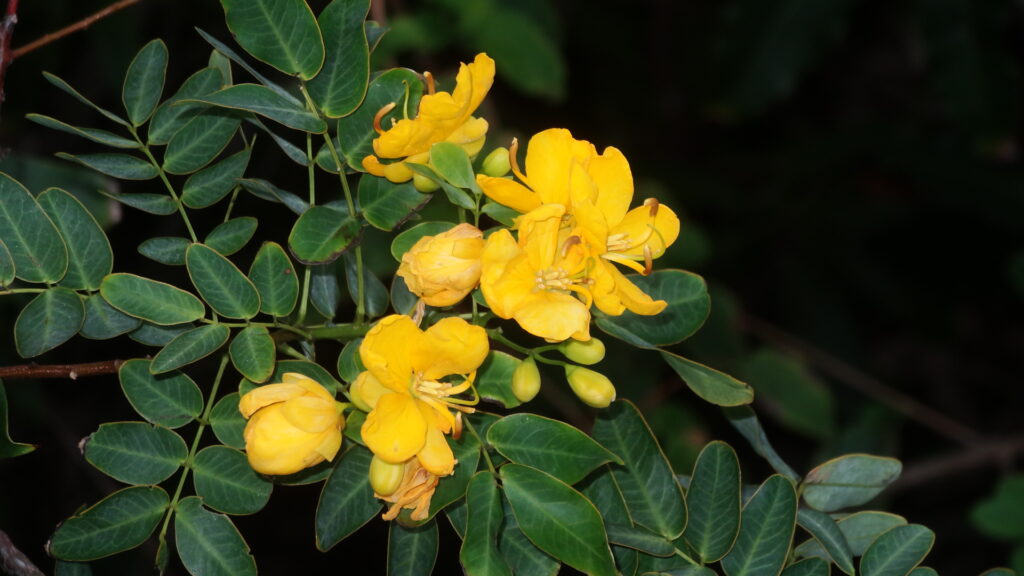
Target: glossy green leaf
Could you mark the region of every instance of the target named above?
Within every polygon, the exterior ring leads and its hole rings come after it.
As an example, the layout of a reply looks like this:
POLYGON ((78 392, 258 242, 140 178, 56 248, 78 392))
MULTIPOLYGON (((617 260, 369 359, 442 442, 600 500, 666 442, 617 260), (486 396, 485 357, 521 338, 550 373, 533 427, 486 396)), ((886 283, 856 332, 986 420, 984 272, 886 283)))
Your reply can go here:
MULTIPOLYGON (((601 514, 606 526, 614 524, 632 526, 633 523, 620 490, 613 479, 610 466, 606 466, 587 477, 578 487, 581 493, 591 501, 601 514)), ((618 568, 625 574, 635 574, 638 566, 638 552, 634 549, 613 544, 611 548, 618 568)))
POLYGON ((803 495, 805 502, 813 508, 826 512, 831 512, 845 508, 865 504, 896 480, 902 470, 902 465, 897 459, 863 454, 850 454, 830 460, 809 471, 804 480, 803 495))
MULTIPOLYGON (((291 359, 277 362, 273 373, 267 382, 274 383, 283 381, 283 375, 290 372, 302 374, 319 383, 333 395, 337 392, 340 385, 334 377, 325 369, 315 362, 291 359)), ((239 391, 242 395, 256 386, 250 381, 243 381, 239 391)))
POLYGON ((275 484, 285 486, 296 486, 314 484, 322 484, 330 475, 333 468, 333 463, 325 460, 313 466, 304 469, 292 474, 276 476, 273 478, 275 484))
POLYGON ((251 149, 246 148, 189 176, 182 189, 181 201, 188 207, 198 209, 210 206, 221 200, 238 184, 237 180, 243 176, 249 162, 251 149))
POLYGON ((231 342, 229 349, 230 357, 235 368, 246 378, 254 382, 260 383, 265 381, 273 374, 275 363, 276 346, 266 327, 251 325, 240 331, 231 342))
POLYGON ((350 439, 357 444, 365 446, 364 442, 361 435, 361 427, 365 422, 367 414, 359 410, 351 410, 346 416, 345 428, 342 430, 345 437, 350 439))
POLYGON ((177 336, 170 342, 154 357, 150 366, 151 374, 162 374, 186 366, 210 355, 222 346, 227 340, 230 334, 230 329, 219 324, 201 326, 177 336))
MULTIPOLYGON (((464 433, 459 440, 455 440, 448 436, 445 437, 456 459, 455 471, 453 475, 441 478, 430 503, 429 517, 432 517, 451 503, 464 497, 469 482, 476 471, 480 460, 480 443, 472 433, 464 433)), ((487 434, 482 431, 480 425, 482 418, 490 415, 479 413, 466 418, 466 426, 473 425, 479 434, 487 434)))
POLYGON ((217 511, 235 515, 252 514, 262 509, 268 503, 274 484, 254 471, 249 464, 245 454, 227 446, 216 445, 205 448, 196 454, 192 466, 196 494, 201 497, 204 504, 217 511))
MULTIPOLYGON (((387 310, 389 299, 389 291, 380 279, 364 266, 363 271, 363 288, 365 312, 371 318, 375 318, 383 315, 387 310)), ((352 252, 346 252, 343 257, 346 284, 350 294, 355 295, 359 293, 358 277, 356 260, 352 252)))
POLYGON ((378 135, 373 127, 376 114, 385 106, 391 103, 397 103, 396 108, 380 119, 380 126, 390 126, 392 121, 403 119, 403 109, 409 110, 410 117, 418 108, 419 96, 423 93, 424 87, 420 76, 411 70, 398 68, 386 71, 372 80, 369 85, 365 99, 356 111, 338 121, 338 132, 339 138, 335 138, 335 146, 347 164, 355 170, 364 171, 362 161, 367 155, 374 154, 372 142, 378 135))
POLYGON ((163 489, 153 486, 133 486, 114 492, 99 502, 64 521, 51 536, 48 546, 49 553, 56 558, 69 561, 90 561, 134 548, 147 540, 162 518, 169 503, 169 497, 163 489))
MULTIPOLYGON (((560 563, 532 543, 523 533, 519 527, 511 506, 506 498, 502 498, 502 505, 504 516, 504 523, 502 528, 499 532, 498 547, 504 559, 515 575, 520 576, 555 576, 561 567, 560 563)), ((464 505, 460 507, 465 509, 464 505)))
POLYGON ((755 413, 751 408, 744 406, 725 408, 724 412, 730 423, 750 444, 756 453, 765 458, 775 471, 786 476, 795 482, 799 482, 800 476, 787 464, 781 458, 770 443, 755 413))
POLYGON ((11 458, 32 452, 36 447, 30 444, 21 443, 13 441, 9 436, 8 423, 8 406, 5 388, 1 379, 0 382, 0 460, 11 458))
MULTIPOLYGON (((275 143, 288 159, 302 167, 307 167, 309 163, 305 151, 268 128, 264 123, 254 116, 251 116, 245 119, 249 123, 255 126, 267 134, 275 143)), ((288 206, 291 210, 291 205, 288 206)))
POLYGON ((511 385, 512 375, 522 361, 504 352, 498 351, 491 351, 478 371, 476 384, 477 392, 483 398, 495 401, 507 408, 513 408, 522 404, 512 392, 511 385))
POLYGON ((668 306, 656 316, 641 316, 628 311, 619 316, 609 316, 599 312, 595 313, 596 324, 605 332, 640 348, 653 348, 677 343, 689 337, 702 326, 710 311, 710 303, 704 278, 682 270, 665 269, 656 271, 647 276, 632 275, 627 277, 641 290, 656 300, 665 300, 668 306))
POLYGON ((775 575, 780 573, 786 561, 793 538, 797 508, 797 498, 793 483, 786 476, 774 475, 767 479, 744 506, 740 531, 735 544, 721 562, 722 567, 727 576, 775 575))
POLYGON ((153 145, 160 145, 167 144, 178 131, 208 106, 184 101, 194 97, 206 95, 219 89, 223 81, 220 72, 212 68, 204 68, 191 75, 181 86, 176 93, 162 103, 156 110, 148 128, 148 144, 153 145))
POLYGON ((145 123, 153 113, 159 101, 164 87, 168 58, 168 49, 162 40, 156 39, 146 44, 135 56, 130 64, 125 77, 122 92, 122 100, 131 123, 136 127, 145 123))
POLYGON ((175 542, 179 557, 189 573, 206 576, 255 576, 257 572, 256 565, 247 545, 235 526, 227 516, 211 512, 203 507, 199 497, 191 496, 182 499, 177 505, 174 524, 175 542))
POLYGON ((238 43, 252 56, 288 74, 299 76, 302 80, 310 80, 320 71, 325 59, 324 42, 313 13, 303 0, 220 0, 225 12, 228 27, 238 43))
POLYGON ((55 348, 68 340, 77 333, 84 323, 85 309, 82 300, 78 294, 68 288, 54 287, 40 293, 22 309, 15 322, 14 329, 15 344, 19 355, 25 358, 35 357, 55 348))
POLYGON ((125 127, 131 127, 131 123, 111 112, 104 109, 93 103, 63 80, 53 74, 44 71, 43 76, 50 83, 76 99, 80 102, 92 108, 110 120, 125 127))
POLYGON ((431 520, 421 525, 413 527, 407 527, 396 521, 389 523, 387 566, 387 576, 417 576, 431 574, 435 563, 438 549, 438 531, 436 520, 431 520))
POLYGON ((904 576, 921 563, 930 551, 935 541, 935 534, 926 527, 916 524, 910 524, 895 527, 880 535, 864 553, 860 562, 860 575, 865 576, 904 576))
POLYGON ((0 238, 12 258, 17 278, 32 283, 55 283, 64 276, 68 266, 68 250, 56 227, 27 189, 8 175, 0 172, 0 238))
POLYGON ((190 293, 170 285, 127 273, 115 273, 105 277, 100 287, 101 294, 111 305, 126 314, 160 325, 170 325, 186 323, 202 318, 205 313, 205 308, 200 300, 190 293))
POLYGON ((873 511, 859 511, 839 519, 838 525, 854 556, 861 556, 871 544, 879 536, 893 527, 907 524, 906 519, 901 516, 887 512, 873 511))
POLYGON ((354 381, 358 374, 366 369, 363 365, 359 356, 359 347, 362 341, 362 337, 351 341, 346 342, 338 358, 337 365, 337 371, 340 378, 344 381, 350 383, 354 381))
POLYGON ((836 522, 827 514, 808 508, 798 510, 797 521, 798 525, 812 535, 814 539, 818 541, 827 552, 831 560, 840 570, 849 575, 853 576, 855 569, 852 559, 853 555, 842 532, 836 522))
POLYGON ((390 290, 390 301, 393 308, 398 314, 412 315, 419 301, 419 297, 410 291, 405 281, 401 276, 396 274, 392 279, 390 290))
POLYGON ((460 561, 467 575, 472 576, 512 576, 512 571, 499 552, 497 545, 498 534, 504 522, 504 514, 499 490, 492 472, 482 471, 473 476, 468 486, 466 495, 467 519, 465 534, 459 555, 460 561))
POLYGON ((14 281, 16 274, 15 263, 13 257, 2 240, 0 240, 0 288, 7 287, 14 281))
MULTIPOLYGON (((255 78, 263 85, 269 87, 282 96, 298 101, 296 97, 289 92, 260 73, 227 45, 213 37, 201 29, 196 28, 196 30, 202 38, 215 48, 215 50, 239 66, 255 78)), ((230 84, 230 82, 225 82, 225 84, 230 84)))
POLYGON ((686 497, 690 520, 683 535, 687 541, 699 554, 704 563, 717 561, 726 555, 735 543, 740 528, 741 516, 741 477, 739 461, 734 450, 725 442, 715 441, 706 445, 697 458, 686 497))
POLYGON ((635 406, 621 399, 599 414, 592 433, 594 439, 619 457, 625 466, 611 466, 614 478, 621 491, 634 522, 648 528, 670 540, 676 539, 683 531, 687 522, 687 511, 680 487, 666 458, 649 427, 635 406))
POLYGON ((753 401, 754 391, 749 385, 719 371, 667 351, 661 351, 662 357, 676 372, 693 392, 706 401, 721 406, 736 406, 748 404, 753 401))
POLYGON ((566 484, 543 472, 526 466, 511 463, 503 466, 500 470, 503 488, 522 532, 538 547, 562 562, 588 574, 614 576, 616 572, 601 517, 595 507, 586 498, 566 484))
POLYGON ((114 422, 100 425, 99 429, 88 437, 84 445, 84 455, 87 461, 102 472, 122 482, 135 485, 158 484, 168 478, 180 468, 188 455, 188 448, 181 437, 169 429, 142 422, 114 422))
POLYGON ((995 493, 988 498, 977 503, 970 512, 970 519, 973 526, 990 538, 1008 541, 1019 541, 1024 540, 1024 526, 1020 519, 1024 517, 1024 475, 1017 474, 1003 477, 995 489, 995 493))
POLYGON ((243 248, 253 236, 258 225, 258 220, 253 217, 239 217, 225 221, 212 230, 203 243, 220 254, 225 256, 233 254, 243 248))
POLYGON ((102 129, 88 128, 72 126, 54 118, 35 113, 26 115, 26 119, 48 128, 79 136, 93 142, 120 149, 138 149, 142 146, 133 139, 126 138, 102 129))
POLYGON ((438 142, 430 148, 430 164, 438 174, 454 186, 464 189, 477 189, 474 171, 470 160, 465 150, 458 145, 450 142, 438 142))
POLYGON ((339 279, 340 269, 338 260, 329 263, 310 266, 310 284, 309 298, 315 309, 329 321, 334 319, 337 314, 337 308, 343 293, 339 279))
POLYGON ((279 245, 273 242, 265 242, 261 247, 249 271, 249 278, 259 293, 260 299, 260 311, 265 314, 280 317, 289 315, 293 309, 297 301, 299 285, 298 277, 294 268, 284 249, 279 245))
POLYGON ((797 358, 788 356, 769 348, 764 348, 750 355, 744 362, 744 374, 758 392, 759 403, 769 408, 777 421, 791 430, 817 439, 828 439, 834 434, 836 425, 836 410, 834 398, 828 387, 823 383, 797 358))
POLYGON ((265 180, 250 178, 238 179, 238 183, 255 196, 268 201, 282 203, 290 210, 296 214, 301 215, 309 209, 309 205, 306 201, 294 194, 281 189, 269 182, 265 180))
POLYGON ((65 275, 59 284, 73 289, 94 290, 98 289, 104 276, 112 272, 113 260, 113 252, 105 233, 88 210, 72 195, 58 188, 49 188, 41 193, 36 200, 61 234, 68 251, 69 264, 65 275))
POLYGON ((193 244, 186 251, 186 264, 189 275, 203 300, 218 314, 227 318, 247 319, 256 315, 260 308, 260 297, 254 285, 232 262, 211 248, 201 244, 193 244))
POLYGON ((183 266, 185 263, 185 256, 188 246, 191 245, 191 241, 183 237, 155 237, 143 241, 138 247, 138 252, 150 259, 165 265, 174 266, 183 266))
POLYGON ((289 236, 288 243, 293 256, 301 262, 308 264, 313 264, 333 261, 343 252, 353 246, 360 236, 360 226, 357 221, 338 211, 325 206, 313 206, 301 215, 295 224, 289 236))
POLYGON ((423 237, 436 235, 454 228, 456 224, 449 222, 423 222, 412 227, 402 232, 395 237, 391 245, 391 253, 396 261, 401 262, 402 256, 423 237))
POLYGON ((506 416, 495 423, 487 433, 487 441, 504 456, 514 462, 542 470, 568 484, 575 484, 596 468, 608 462, 623 463, 620 459, 578 429, 559 421, 532 414, 522 413, 506 416))
POLYGON ((326 123, 299 103, 280 95, 270 88, 261 85, 248 83, 234 85, 204 96, 194 98, 191 100, 216 106, 255 113, 290 128, 306 132, 320 134, 327 131, 326 123))
POLYGON ((125 154, 113 153, 102 153, 82 155, 73 155, 59 151, 56 156, 63 159, 71 161, 111 177, 123 180, 148 180, 158 177, 159 169, 146 160, 138 157, 125 154))
POLYGON ((162 347, 179 335, 193 328, 194 324, 190 323, 178 324, 165 326, 157 325, 143 321, 140 327, 128 334, 132 340, 148 346, 162 347))
POLYGON ((359 205, 366 220, 373 226, 382 230, 389 231, 400 226, 431 199, 432 196, 418 192, 411 182, 400 184, 391 183, 387 179, 370 175, 365 175, 360 178, 358 189, 359 205))
POLYGON ((216 437, 221 443, 237 449, 244 449, 246 445, 243 434, 247 422, 238 409, 240 396, 237 392, 226 395, 216 402, 210 414, 210 423, 216 437))
POLYGON ((445 177, 440 174, 430 165, 407 162, 406 166, 416 174, 422 176, 439 185, 450 203, 457 207, 472 211, 476 209, 476 203, 469 193, 461 188, 452 185, 445 177))
POLYGON ((829 576, 830 572, 829 563, 819 558, 811 558, 793 564, 788 567, 782 572, 781 576, 829 576))
POLYGON ((137 193, 125 194, 115 193, 101 189, 97 191, 102 195, 128 206, 150 214, 163 215, 167 215, 175 213, 178 209, 177 203, 171 198, 165 194, 137 193))
POLYGON ((149 422, 171 428, 178 428, 198 418, 203 408, 203 396, 195 382, 185 374, 177 371, 158 375, 152 374, 150 370, 151 361, 143 359, 132 359, 121 365, 118 372, 121 387, 126 397, 136 411, 149 422))
POLYGON ((207 108, 199 112, 170 139, 165 152, 163 164, 164 170, 172 174, 189 174, 203 168, 221 153, 237 131, 242 116, 238 111, 216 108, 207 108))
POLYGON ((374 496, 374 492, 369 483, 369 469, 372 453, 364 447, 356 445, 347 450, 338 460, 320 495, 315 518, 316 545, 319 550, 326 551, 348 536, 377 515, 383 506, 374 496))
POLYGON ((370 6, 370 0, 334 0, 319 14, 318 23, 325 42, 325 61, 320 73, 307 84, 308 93, 327 117, 336 118, 351 114, 361 103, 367 91, 369 79, 369 46, 364 25, 370 6))

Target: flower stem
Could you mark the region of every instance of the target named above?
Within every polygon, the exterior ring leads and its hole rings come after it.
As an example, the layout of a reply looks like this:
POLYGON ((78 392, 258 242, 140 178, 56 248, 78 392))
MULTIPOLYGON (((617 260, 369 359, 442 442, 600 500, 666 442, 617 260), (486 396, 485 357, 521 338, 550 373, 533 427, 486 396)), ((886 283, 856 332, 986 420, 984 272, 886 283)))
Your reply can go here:
POLYGON ((531 349, 520 345, 510 340, 503 335, 500 328, 487 329, 490 338, 507 346, 518 352, 531 356, 537 361, 547 364, 565 367, 570 365, 570 363, 547 358, 540 353, 553 349, 557 346, 547 346, 531 349))

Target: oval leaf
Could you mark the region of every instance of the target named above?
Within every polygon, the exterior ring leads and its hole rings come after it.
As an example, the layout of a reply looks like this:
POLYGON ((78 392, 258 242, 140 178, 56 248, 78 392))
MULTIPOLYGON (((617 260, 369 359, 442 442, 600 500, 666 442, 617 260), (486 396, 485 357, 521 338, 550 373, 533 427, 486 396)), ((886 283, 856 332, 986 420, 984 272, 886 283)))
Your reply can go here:
POLYGON ((63 522, 52 536, 48 544, 49 553, 59 559, 70 561, 90 561, 136 547, 147 540, 162 518, 169 503, 169 497, 165 491, 156 486, 133 486, 113 493, 94 505, 63 522))
MULTIPOLYGON (((337 392, 340 385, 327 370, 314 362, 303 360, 284 360, 277 363, 273 373, 267 381, 272 382, 282 382, 284 374, 291 372, 302 374, 319 383, 333 395, 337 392)), ((238 390, 243 395, 257 386, 249 380, 243 380, 238 390)))
POLYGON ((182 189, 181 202, 191 208, 199 209, 210 206, 221 200, 238 184, 237 180, 243 176, 249 162, 251 149, 247 148, 189 176, 182 189))
POLYGON ((450 142, 439 142, 430 148, 430 164, 437 173, 454 186, 464 189, 476 188, 475 175, 469 158, 465 150, 458 145, 450 142))
POLYGON ((507 498, 502 498, 502 506, 504 514, 504 523, 499 536, 499 549, 506 562, 516 575, 545 576, 555 576, 561 567, 560 563, 536 546, 524 535, 519 526, 507 498))
POLYGON ((701 452, 695 464, 686 498, 690 519, 683 535, 705 563, 717 561, 726 555, 735 543, 740 528, 741 512, 741 479, 739 462, 734 450, 723 442, 710 442, 701 452))
POLYGON ((198 171, 219 155, 233 137, 240 123, 240 114, 236 111, 217 108, 208 108, 197 113, 187 124, 177 131, 168 143, 164 158, 163 166, 166 171, 173 174, 188 174, 198 171))
POLYGON ((75 289, 90 290, 98 289, 104 276, 112 272, 113 260, 113 253, 106 235, 90 212, 73 196, 67 192, 56 188, 51 188, 42 192, 37 199, 39 203, 63 237, 68 250, 69 265, 60 285, 75 289))
POLYGON ((220 324, 213 324, 199 327, 181 334, 168 343, 153 359, 149 368, 152 374, 162 374, 190 364, 204 358, 218 349, 226 342, 230 334, 230 329, 220 324))
POLYGON ((127 273, 115 273, 105 277, 100 287, 100 293, 112 306, 128 315, 142 319, 158 325, 170 325, 186 323, 202 318, 205 313, 205 308, 200 300, 193 295, 171 285, 127 273))
POLYGON ((661 355, 693 392, 706 401, 721 406, 735 406, 748 404, 752 402, 754 397, 754 391, 749 385, 719 371, 667 351, 661 351, 661 355))
POLYGON ((681 270, 666 269, 656 271, 648 276, 632 275, 628 277, 639 289, 656 300, 665 300, 668 306, 659 314, 652 316, 641 316, 628 311, 619 316, 609 316, 599 312, 594 313, 597 325, 605 332, 640 348, 653 348, 677 343, 689 337, 702 326, 710 311, 710 303, 704 279, 698 275, 681 270))
POLYGON ((181 266, 185 264, 185 256, 187 248, 191 243, 187 238, 181 237, 154 237, 146 240, 139 245, 138 252, 150 259, 165 265, 172 266, 181 266))
POLYGON ((825 512, 831 512, 853 506, 858 506, 868 502, 899 477, 903 466, 897 459, 863 454, 849 454, 828 461, 809 471, 804 480, 803 497, 806 503, 816 509, 825 512))
POLYGON ((398 522, 390 522, 388 539, 387 570, 387 576, 415 576, 431 574, 436 560, 438 545, 438 528, 435 520, 431 520, 421 525, 413 527, 404 526, 398 522))
POLYGON ((795 482, 799 482, 800 477, 792 468, 781 459, 770 443, 754 411, 746 406, 725 408, 724 412, 732 426, 744 436, 756 453, 765 458, 775 471, 786 476, 795 482))
MULTIPOLYGON (((386 312, 389 301, 389 291, 380 279, 368 268, 363 267, 363 276, 364 311, 371 319, 382 315, 386 312)), ((346 252, 343 256, 346 283, 350 294, 354 295, 359 294, 358 270, 355 256, 350 252, 346 252)))
POLYGON ((75 335, 82 326, 85 316, 84 304, 78 294, 68 288, 54 287, 41 293, 26 305, 16 319, 14 329, 15 344, 19 355, 25 358, 37 356, 55 348, 75 335))
POLYGON ((228 220, 218 225, 205 239, 203 243, 218 253, 225 256, 233 254, 245 246, 254 234, 258 225, 257 219, 253 217, 241 217, 228 220))
POLYGON ((181 500, 176 507, 175 520, 175 543, 180 558, 189 573, 206 576, 255 576, 257 572, 255 562, 244 539, 227 516, 211 512, 202 507, 200 497, 190 496, 181 500))
POLYGON ((382 230, 389 231, 401 225, 431 199, 430 195, 418 192, 410 181, 400 185, 392 183, 385 178, 369 175, 365 175, 360 178, 358 189, 359 205, 367 221, 373 226, 382 230))
POLYGON ((85 319, 78 333, 87 338, 97 340, 109 339, 133 331, 141 325, 141 320, 125 315, 108 304, 99 293, 94 293, 85 300, 85 319))
POLYGON ((26 188, 5 173, 0 172, 0 238, 10 255, 18 278, 27 282, 40 283, 55 283, 63 277, 68 267, 68 254, 66 246, 56 227, 26 188))
POLYGON ((894 527, 877 538, 873 544, 865 551, 860 562, 860 575, 865 576, 904 576, 921 563, 930 551, 935 539, 934 533, 926 527, 915 524, 894 527))
POLYGON ((289 236, 288 243, 292 253, 299 261, 308 264, 331 262, 356 242, 360 234, 360 226, 357 221, 341 212, 325 206, 313 206, 303 213, 296 222, 289 236))
POLYGON ((792 564, 782 572, 782 576, 829 576, 830 572, 829 563, 819 558, 812 558, 792 564))
POLYGON ((105 130, 72 126, 51 117, 39 114, 27 114, 25 118, 45 127, 86 138, 91 141, 111 147, 125 149, 135 149, 142 148, 140 144, 134 140, 123 137, 105 130))
POLYGON ((483 471, 473 476, 467 488, 466 502, 467 514, 466 530, 459 557, 466 574, 470 576, 512 576, 511 570, 500 554, 497 545, 497 537, 504 520, 500 494, 494 476, 489 472, 483 471))
POLYGON ((433 236, 449 230, 456 226, 450 222, 423 222, 412 227, 398 234, 392 242, 391 247, 391 254, 396 261, 401 262, 403 255, 417 242, 422 238, 426 236, 433 236))
POLYGON ((0 240, 0 288, 4 288, 8 286, 14 281, 16 274, 14 259, 2 240, 0 240))
POLYGON ((148 128, 148 143, 152 145, 160 145, 167 144, 175 134, 207 106, 200 104, 181 101, 187 99, 208 94, 219 89, 222 83, 222 77, 218 70, 211 68, 205 68, 195 73, 184 82, 176 93, 159 106, 153 116, 148 128))
POLYGON ((283 97, 270 88, 256 84, 237 84, 204 96, 195 98, 192 100, 222 107, 251 112, 266 117, 287 127, 306 132, 320 134, 326 132, 327 126, 324 121, 293 100, 283 97))
POLYGON ((158 103, 163 90, 168 60, 168 49, 162 40, 156 39, 146 44, 136 55, 130 64, 123 84, 122 99, 130 122, 135 126, 139 126, 146 122, 152 114, 158 103))
POLYGON ((73 155, 61 152, 56 154, 57 157, 80 164, 103 174, 124 180, 148 180, 159 176, 159 169, 144 159, 124 154, 110 153, 104 153, 84 155, 73 155))
POLYGON ((178 205, 174 200, 166 195, 145 193, 120 194, 100 189, 97 191, 103 195, 116 201, 147 213, 159 215, 167 215, 172 214, 178 210, 178 205))
POLYGON ((232 448, 217 445, 207 447, 196 454, 192 467, 196 492, 206 506, 224 513, 237 515, 254 513, 262 509, 269 500, 274 484, 254 471, 249 464, 245 454, 232 448))
POLYGON ((317 548, 322 551, 327 551, 371 519, 381 510, 382 505, 374 496, 374 492, 369 483, 369 469, 372 453, 361 446, 355 445, 339 458, 321 493, 317 508, 315 523, 317 548))
POLYGON ((87 461, 102 472, 124 483, 139 485, 160 483, 168 478, 181 467, 188 455, 188 447, 179 435, 168 429, 141 422, 115 422, 102 424, 96 432, 89 436, 85 444, 84 455, 87 461))
POLYGON ((795 489, 790 479, 780 475, 773 475, 766 480, 747 503, 742 512, 742 523, 737 540, 729 554, 722 559, 721 565, 727 576, 758 576, 779 574, 785 564, 794 533, 797 504, 795 489))
POLYGON ((289 315, 295 306, 298 297, 299 283, 297 275, 291 262, 283 248, 278 244, 271 242, 266 242, 261 247, 249 271, 249 277, 259 293, 261 312, 273 316, 281 317, 289 315))
POLYGON ((220 399, 214 406, 210 415, 210 422, 216 437, 222 443, 237 449, 244 449, 246 445, 243 434, 247 421, 240 413, 239 408, 240 394, 232 393, 220 399))
POLYGON ((259 294, 250 280, 229 260, 214 250, 202 244, 193 244, 186 251, 186 267, 193 283, 204 300, 217 313, 228 318, 247 319, 256 315, 260 308, 259 294))
POLYGON ((150 360, 132 359, 121 365, 118 372, 122 390, 134 409, 147 421, 174 429, 184 425, 198 418, 203 408, 203 397, 198 387, 192 379, 183 373, 175 371, 158 375, 152 374, 150 370, 150 360))
POLYGON ((834 520, 826 514, 815 510, 805 508, 798 511, 797 523, 817 540, 827 552, 833 563, 845 573, 852 576, 855 570, 852 559, 852 553, 842 532, 834 520))
POLYGON ((303 0, 221 0, 229 29, 239 44, 252 56, 288 74, 299 76, 302 80, 311 80, 324 64, 325 54, 323 39, 313 13, 303 0))
POLYGON ((501 418, 487 432, 487 441, 504 456, 514 462, 542 470, 568 484, 574 484, 601 465, 610 462, 622 463, 620 459, 578 429, 562 422, 532 414, 520 413, 501 418))
POLYGON ((165 326, 157 325, 147 322, 143 322, 141 326, 128 335, 133 340, 148 346, 162 347, 179 335, 193 328, 195 324, 189 323, 165 326))
POLYGON ((333 0, 320 14, 318 21, 319 29, 324 32, 325 50, 325 60, 321 72, 307 84, 308 93, 327 117, 336 118, 350 114, 360 105, 366 93, 369 80, 369 56, 370 50, 365 31, 364 23, 370 7, 370 0, 333 0))
POLYGON ((237 334, 229 346, 229 351, 232 362, 236 369, 246 378, 257 383, 265 382, 274 372, 276 346, 266 327, 253 325, 247 327, 237 334))
POLYGON ((476 388, 481 397, 498 402, 506 408, 513 408, 522 404, 511 391, 511 381, 513 373, 522 361, 504 352, 498 351, 491 351, 478 371, 476 388))

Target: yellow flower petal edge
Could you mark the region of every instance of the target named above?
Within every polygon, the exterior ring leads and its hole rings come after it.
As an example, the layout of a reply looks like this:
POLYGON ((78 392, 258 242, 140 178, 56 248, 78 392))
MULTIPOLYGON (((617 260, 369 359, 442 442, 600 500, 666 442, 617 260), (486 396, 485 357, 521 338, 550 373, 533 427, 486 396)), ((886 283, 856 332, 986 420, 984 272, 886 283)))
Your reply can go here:
POLYGON ((437 307, 451 306, 459 302, 477 286, 481 272, 480 256, 484 245, 483 232, 469 223, 462 223, 447 231, 434 236, 426 236, 417 241, 403 256, 397 274, 403 278, 410 291, 421 298, 425 304, 437 307))

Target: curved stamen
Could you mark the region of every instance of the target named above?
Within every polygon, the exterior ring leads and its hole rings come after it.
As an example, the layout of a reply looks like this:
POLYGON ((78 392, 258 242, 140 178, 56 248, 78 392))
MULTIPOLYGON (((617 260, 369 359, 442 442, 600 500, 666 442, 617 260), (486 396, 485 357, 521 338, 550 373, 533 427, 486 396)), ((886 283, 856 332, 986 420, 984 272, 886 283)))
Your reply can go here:
POLYGON ((509 158, 512 170, 516 177, 518 177, 523 184, 529 186, 527 179, 520 169, 518 162, 518 154, 519 144, 518 139, 514 137, 509 148, 509 158))
POLYGON ((646 198, 643 204, 645 207, 649 207, 650 211, 650 217, 654 219, 657 215, 660 204, 658 200, 654 198, 646 198))
POLYGON ((385 130, 381 126, 381 122, 384 116, 396 107, 396 102, 391 102, 380 109, 376 114, 373 121, 373 127, 375 131, 379 134, 383 134, 385 130))
POLYGON ((423 76, 427 85, 427 92, 429 96, 435 94, 435 82, 434 77, 430 71, 424 71, 423 76))

